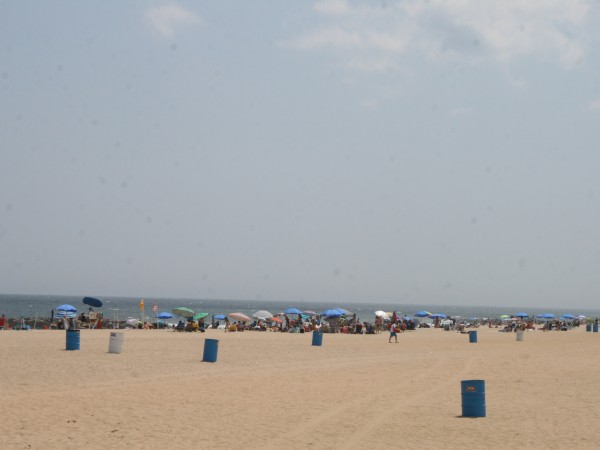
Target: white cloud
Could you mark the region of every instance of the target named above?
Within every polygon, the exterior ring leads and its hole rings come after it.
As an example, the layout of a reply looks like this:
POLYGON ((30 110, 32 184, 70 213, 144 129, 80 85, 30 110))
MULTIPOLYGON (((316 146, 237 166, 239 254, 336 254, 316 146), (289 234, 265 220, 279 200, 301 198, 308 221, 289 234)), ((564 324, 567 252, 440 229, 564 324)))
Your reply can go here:
POLYGON ((200 17, 194 13, 185 9, 179 5, 173 4, 172 4, 149 8, 145 13, 146 18, 155 30, 165 37, 169 37, 173 36, 175 29, 181 25, 189 24, 190 25, 200 24, 202 21, 200 17))
POLYGON ((540 0, 533 2, 518 0, 504 0, 500 2, 483 2, 479 0, 406 0, 367 6, 363 3, 352 4, 346 0, 321 0, 314 4, 314 10, 319 16, 320 27, 281 43, 291 48, 307 50, 325 50, 338 52, 340 57, 347 59, 350 53, 356 67, 364 66, 355 62, 359 59, 375 60, 379 54, 384 61, 393 55, 397 60, 404 55, 418 54, 434 61, 456 60, 476 61, 487 60, 502 64, 524 57, 537 57, 554 61, 566 67, 571 67, 581 62, 585 54, 586 44, 593 27, 590 23, 593 15, 590 2, 567 2, 556 0, 540 0))

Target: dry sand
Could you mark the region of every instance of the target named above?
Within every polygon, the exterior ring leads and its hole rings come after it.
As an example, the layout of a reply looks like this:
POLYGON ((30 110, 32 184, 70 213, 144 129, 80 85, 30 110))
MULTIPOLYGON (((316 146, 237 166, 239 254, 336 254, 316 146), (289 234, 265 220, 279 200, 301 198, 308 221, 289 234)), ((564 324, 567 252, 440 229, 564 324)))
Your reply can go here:
POLYGON ((1 380, 0 449, 162 448, 278 448, 343 449, 416 447, 423 448, 599 448, 600 398, 600 333, 587 333, 583 328, 567 332, 528 332, 520 343, 515 336, 480 327, 477 343, 470 343, 467 335, 427 328, 399 334, 399 343, 388 344, 388 335, 324 335, 322 347, 311 346, 311 334, 284 334, 264 332, 226 333, 211 329, 206 334, 126 329, 122 354, 108 354, 109 330, 81 330, 80 351, 65 351, 65 331, 0 331, 1 380), (460 380, 483 379, 486 383, 487 418, 462 418, 460 380), (205 337, 219 340, 217 363, 201 362, 205 337))

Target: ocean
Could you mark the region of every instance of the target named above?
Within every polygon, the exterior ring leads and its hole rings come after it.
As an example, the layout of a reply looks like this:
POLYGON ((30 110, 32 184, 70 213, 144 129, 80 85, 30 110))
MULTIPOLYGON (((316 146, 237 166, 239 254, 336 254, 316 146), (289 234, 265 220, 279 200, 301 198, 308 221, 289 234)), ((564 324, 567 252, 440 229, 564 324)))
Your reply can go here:
MULTIPOLYGON (((285 301, 248 300, 185 299, 169 298, 144 298, 144 320, 154 321, 153 303, 157 304, 159 313, 164 311, 168 312, 177 307, 187 307, 197 312, 205 312, 210 315, 241 312, 249 316, 258 310, 267 310, 274 314, 279 313, 290 307, 295 307, 303 311, 310 310, 320 312, 326 309, 340 307, 355 313, 363 321, 373 321, 375 310, 395 311, 399 314, 411 316, 417 311, 424 310, 434 313, 441 313, 451 316, 467 318, 473 317, 482 318, 492 317, 496 318, 504 314, 512 315, 522 311, 532 315, 551 313, 558 317, 563 314, 584 315, 588 317, 600 317, 600 310, 575 308, 571 309, 494 306, 457 306, 426 304, 415 305, 368 302, 356 303, 295 302, 285 301)), ((69 304, 86 313, 89 307, 82 302, 83 297, 74 296, 0 294, 0 313, 12 319, 26 318, 49 318, 53 309, 62 304, 69 304)), ((141 298, 123 297, 101 297, 104 307, 95 309, 102 312, 108 320, 125 320, 129 318, 141 318, 140 303, 141 298)))

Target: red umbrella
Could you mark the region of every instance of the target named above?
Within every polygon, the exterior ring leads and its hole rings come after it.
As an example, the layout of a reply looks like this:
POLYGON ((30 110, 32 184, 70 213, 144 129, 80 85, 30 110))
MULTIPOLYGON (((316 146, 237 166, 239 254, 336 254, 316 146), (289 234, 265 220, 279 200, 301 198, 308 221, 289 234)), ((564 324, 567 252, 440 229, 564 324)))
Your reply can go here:
POLYGON ((397 316, 396 311, 394 311, 392 317, 392 323, 396 323, 398 319, 397 320, 397 316))

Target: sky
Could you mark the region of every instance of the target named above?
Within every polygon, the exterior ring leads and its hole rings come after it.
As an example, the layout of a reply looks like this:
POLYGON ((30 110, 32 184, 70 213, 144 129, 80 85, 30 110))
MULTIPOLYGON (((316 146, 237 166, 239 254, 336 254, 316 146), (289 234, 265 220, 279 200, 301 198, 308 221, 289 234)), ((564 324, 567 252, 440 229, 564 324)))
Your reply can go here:
POLYGON ((600 4, 590 1, 482 2, 477 0, 383 1, 324 0, 309 2, 252 1, 7 1, 0 2, 0 293, 153 297, 498 306, 598 307, 600 285, 600 4))

